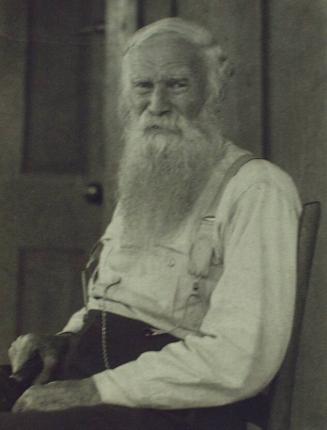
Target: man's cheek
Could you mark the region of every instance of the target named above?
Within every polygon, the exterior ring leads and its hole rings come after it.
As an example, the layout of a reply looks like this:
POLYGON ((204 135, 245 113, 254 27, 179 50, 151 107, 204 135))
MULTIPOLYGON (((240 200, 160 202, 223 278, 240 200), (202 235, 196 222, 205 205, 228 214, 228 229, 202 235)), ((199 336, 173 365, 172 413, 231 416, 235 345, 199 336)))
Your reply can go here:
POLYGON ((146 97, 133 94, 129 99, 129 103, 128 101, 129 108, 134 118, 140 118, 142 115, 146 110, 148 103, 146 97))

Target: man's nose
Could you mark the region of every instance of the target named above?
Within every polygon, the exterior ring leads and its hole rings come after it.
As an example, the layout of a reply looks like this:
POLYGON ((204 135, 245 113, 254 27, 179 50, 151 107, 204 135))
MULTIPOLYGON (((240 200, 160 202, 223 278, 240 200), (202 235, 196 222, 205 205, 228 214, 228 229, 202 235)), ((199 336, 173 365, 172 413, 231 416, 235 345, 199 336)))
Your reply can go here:
POLYGON ((170 113, 170 105, 169 98, 167 92, 167 88, 166 90, 164 86, 160 85, 159 85, 154 87, 154 89, 151 95, 150 103, 148 108, 151 114, 155 115, 160 116, 170 113))

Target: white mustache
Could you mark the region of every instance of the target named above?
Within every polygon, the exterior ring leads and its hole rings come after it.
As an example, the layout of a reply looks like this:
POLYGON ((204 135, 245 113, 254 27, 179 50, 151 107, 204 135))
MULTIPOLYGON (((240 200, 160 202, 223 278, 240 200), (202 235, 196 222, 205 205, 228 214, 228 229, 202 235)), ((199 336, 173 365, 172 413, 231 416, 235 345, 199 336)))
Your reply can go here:
POLYGON ((169 116, 157 117, 153 117, 147 113, 146 113, 141 116, 139 124, 140 128, 144 131, 151 131, 153 132, 162 130, 167 131, 174 133, 181 133, 181 129, 178 125, 179 120, 178 116, 174 114, 170 114, 169 116))

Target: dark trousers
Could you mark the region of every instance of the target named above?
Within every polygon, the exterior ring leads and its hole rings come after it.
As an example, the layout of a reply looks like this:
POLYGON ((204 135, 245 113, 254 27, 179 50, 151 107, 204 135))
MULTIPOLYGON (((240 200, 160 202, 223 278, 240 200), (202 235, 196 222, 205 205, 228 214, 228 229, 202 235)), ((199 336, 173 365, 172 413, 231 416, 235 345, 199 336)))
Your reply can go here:
MULTIPOLYGON (((245 430, 245 426, 238 416, 238 406, 234 405, 214 408, 208 408, 177 410, 162 410, 129 408, 106 405, 102 406, 74 408, 60 411, 44 412, 0 413, 0 429, 7 430, 44 430, 87 430, 188 430, 245 430)), ((107 346, 111 369, 135 359, 142 353, 150 350, 157 351, 161 349, 167 344, 179 340, 168 334, 150 336, 150 327, 141 322, 107 313, 107 346)), ((69 349, 55 376, 55 380, 78 379, 90 376, 105 369, 102 352, 101 335, 101 316, 100 312, 90 311, 83 329, 79 334, 72 337, 69 349)))

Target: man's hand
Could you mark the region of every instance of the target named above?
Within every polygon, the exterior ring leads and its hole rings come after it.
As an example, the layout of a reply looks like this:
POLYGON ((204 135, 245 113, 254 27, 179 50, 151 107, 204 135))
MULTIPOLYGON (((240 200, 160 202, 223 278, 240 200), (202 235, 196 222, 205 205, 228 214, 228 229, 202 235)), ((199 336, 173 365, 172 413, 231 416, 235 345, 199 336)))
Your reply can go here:
POLYGON ((48 382, 53 371, 57 365, 60 358, 66 349, 68 344, 68 340, 67 336, 50 336, 31 334, 27 334, 18 337, 12 344, 8 352, 13 374, 17 374, 22 369, 29 359, 31 359, 35 353, 39 354, 43 364, 43 369, 34 382, 34 384, 42 384, 48 382))
POLYGON ((55 382, 43 385, 32 386, 18 399, 13 408, 13 412, 20 412, 33 410, 44 411, 58 410, 81 406, 93 406, 101 403, 101 398, 91 377, 80 380, 74 380, 55 382))

